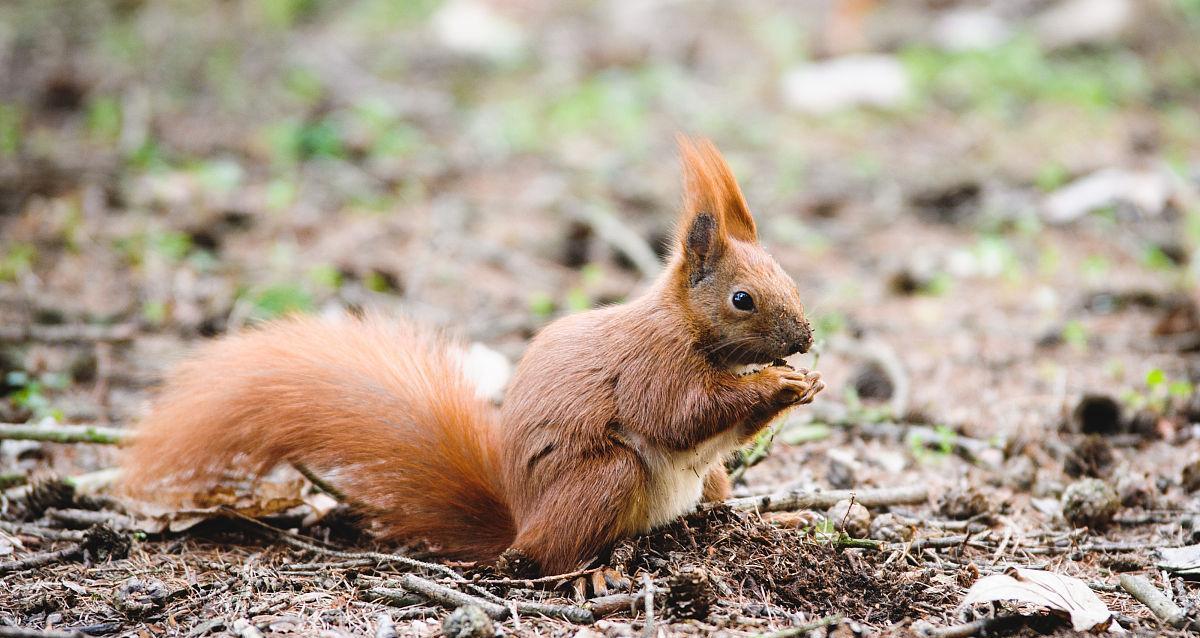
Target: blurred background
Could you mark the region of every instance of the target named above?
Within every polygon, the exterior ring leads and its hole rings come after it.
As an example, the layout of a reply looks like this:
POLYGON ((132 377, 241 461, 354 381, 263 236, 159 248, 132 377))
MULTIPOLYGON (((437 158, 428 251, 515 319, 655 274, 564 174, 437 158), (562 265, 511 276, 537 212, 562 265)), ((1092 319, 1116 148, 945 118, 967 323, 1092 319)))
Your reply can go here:
POLYGON ((190 343, 286 312, 378 307, 442 325, 515 361, 534 331, 557 316, 629 298, 656 272, 680 200, 675 132, 711 137, 727 155, 759 220, 761 237, 798 283, 823 343, 819 365, 833 383, 819 402, 829 423, 886 414, 982 437, 1053 429, 1084 393, 1101 392, 1125 415, 1153 408, 1185 427, 1200 334, 1192 254, 1200 234, 1200 2, 1193 0, 834 1, 750 2, 459 0, 34 0, 0 3, 0 323, 4 326, 2 419, 129 423, 143 412, 147 392, 190 343))

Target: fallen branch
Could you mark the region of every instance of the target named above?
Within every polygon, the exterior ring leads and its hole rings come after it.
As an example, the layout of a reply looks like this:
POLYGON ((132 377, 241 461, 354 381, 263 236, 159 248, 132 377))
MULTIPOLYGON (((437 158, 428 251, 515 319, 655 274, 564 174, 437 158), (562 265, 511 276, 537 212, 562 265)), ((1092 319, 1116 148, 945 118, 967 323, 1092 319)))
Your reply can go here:
MULTIPOLYGON (((765 495, 727 499, 724 504, 736 510, 765 512, 786 511, 805 509, 827 509, 840 501, 854 497, 858 503, 866 507, 874 507, 890 505, 925 503, 929 498, 929 490, 923 486, 916 485, 903 487, 853 490, 807 491, 802 490, 778 492, 765 495)), ((712 504, 706 506, 711 508, 712 504)))
POLYGON ((96 526, 85 532, 82 538, 75 546, 59 550, 31 555, 22 559, 0 562, 0 574, 31 569, 67 560, 89 557, 98 560, 109 558, 123 558, 128 555, 130 544, 129 540, 106 527, 96 526))
POLYGON ((599 618, 623 612, 634 613, 637 603, 643 599, 643 594, 616 594, 598 597, 588 600, 582 606, 591 612, 594 616, 599 618))
POLYGON ((323 562, 298 563, 284 564, 279 569, 280 571, 293 572, 316 572, 325 571, 333 569, 348 569, 365 567, 375 565, 378 561, 363 558, 365 559, 354 559, 336 562, 327 561, 323 562))
POLYGON ((117 512, 99 511, 70 508, 50 508, 45 511, 46 516, 67 526, 77 528, 86 528, 96 525, 103 525, 114 529, 125 530, 138 529, 138 522, 132 517, 117 512))
POLYGON ((268 531, 284 542, 295 547, 325 555, 349 560, 366 559, 379 563, 395 563, 417 570, 421 570, 446 576, 456 582, 470 587, 480 595, 496 604, 504 604, 506 601, 481 587, 471 584, 464 576, 444 565, 422 561, 405 556, 378 552, 351 552, 324 547, 303 539, 286 531, 274 527, 230 508, 226 507, 222 509, 233 517, 241 519, 261 529, 268 531))
POLYGON ((833 614, 811 622, 769 633, 759 634, 754 638, 792 638, 804 635, 817 629, 834 625, 840 623, 843 617, 842 614, 833 614))
POLYGON ((403 574, 397 581, 403 591, 416 594, 441 605, 451 610, 464 605, 474 605, 480 607, 490 618, 501 620, 508 617, 511 612, 507 606, 466 593, 412 574, 403 574))
POLYGON ((929 549, 942 549, 961 546, 968 543, 970 539, 968 535, 960 535, 937 538, 918 539, 908 542, 893 542, 851 537, 841 534, 831 542, 839 549, 848 548, 867 549, 877 551, 889 551, 904 550, 920 552, 929 549))
POLYGON ((0 440, 22 440, 63 443, 121 444, 130 438, 126 431, 110 427, 83 425, 52 425, 0 423, 0 440))
POLYGON ((0 342, 18 343, 23 342, 66 343, 125 342, 133 340, 139 330, 135 324, 120 324, 112 326, 92 325, 54 325, 33 324, 29 325, 0 325, 0 342))
POLYGON ((83 550, 81 545, 48 552, 34 554, 21 559, 0 562, 0 574, 5 574, 11 572, 28 570, 64 561, 73 560, 82 556, 83 550))
POLYGON ((569 580, 594 573, 603 570, 603 567, 594 567, 592 568, 582 569, 566 573, 526 579, 516 578, 484 578, 472 579, 470 582, 477 584, 497 585, 516 586, 557 583, 561 581, 569 580))
POLYGON ((655 634, 654 627, 655 623, 654 606, 654 588, 652 580, 648 574, 643 574, 645 622, 642 635, 646 638, 654 638, 655 634))
POLYGON ((576 624, 587 625, 595 623, 594 613, 583 607, 572 605, 560 605, 532 602, 516 602, 515 607, 518 613, 525 615, 537 615, 564 620, 576 624))
POLYGON ((1162 623, 1177 629, 1183 629, 1190 623, 1185 611, 1164 595, 1147 579, 1141 576, 1127 573, 1123 573, 1119 575, 1119 583, 1123 589, 1148 608, 1162 623))
POLYGON ((18 522, 0 521, 0 530, 4 531, 11 534, 18 534, 53 540, 67 540, 78 541, 82 539, 84 533, 81 531, 66 531, 57 529, 42 527, 36 525, 18 522))
POLYGON ((482 598, 410 573, 408 573, 393 581, 401 588, 375 587, 369 592, 386 600, 402 602, 406 605, 414 604, 404 595, 407 593, 416 594, 451 610, 464 605, 476 605, 492 619, 501 620, 508 618, 514 610, 521 615, 537 615, 565 620, 578 624, 592 624, 595 619, 591 611, 585 608, 571 605, 556 605, 541 603, 513 601, 496 602, 482 598))
POLYGON ((0 638, 87 638, 85 633, 78 631, 46 630, 41 630, 32 628, 9 626, 0 626, 0 638))

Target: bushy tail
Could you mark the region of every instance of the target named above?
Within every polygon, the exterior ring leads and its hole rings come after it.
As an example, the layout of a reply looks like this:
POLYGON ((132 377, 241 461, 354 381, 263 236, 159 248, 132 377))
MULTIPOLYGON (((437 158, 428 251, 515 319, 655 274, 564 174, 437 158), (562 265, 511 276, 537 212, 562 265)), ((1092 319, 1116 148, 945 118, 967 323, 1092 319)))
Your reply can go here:
POLYGON ((428 539, 447 556, 471 560, 493 559, 509 545, 515 533, 509 509, 502 495, 494 409, 476 396, 474 387, 463 375, 460 360, 443 340, 408 323, 369 317, 336 321, 299 317, 277 321, 260 328, 209 344, 175 370, 149 416, 142 422, 124 459, 123 485, 131 492, 158 496, 203 488, 235 466, 260 474, 281 463, 301 463, 359 504, 380 524, 386 537, 397 540, 428 539))

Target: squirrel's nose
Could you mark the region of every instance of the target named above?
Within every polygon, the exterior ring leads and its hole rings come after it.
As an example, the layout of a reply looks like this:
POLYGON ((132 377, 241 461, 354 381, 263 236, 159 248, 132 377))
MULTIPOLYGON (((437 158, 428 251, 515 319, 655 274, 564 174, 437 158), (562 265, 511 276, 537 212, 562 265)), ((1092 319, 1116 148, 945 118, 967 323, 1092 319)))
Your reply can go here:
POLYGON ((811 336, 805 336, 805 337, 789 344, 788 349, 788 354, 806 353, 811 346, 812 342, 811 336))
POLYGON ((788 344, 788 350, 789 354, 802 353, 806 353, 812 345, 812 333, 810 329, 802 329, 799 338, 788 344))

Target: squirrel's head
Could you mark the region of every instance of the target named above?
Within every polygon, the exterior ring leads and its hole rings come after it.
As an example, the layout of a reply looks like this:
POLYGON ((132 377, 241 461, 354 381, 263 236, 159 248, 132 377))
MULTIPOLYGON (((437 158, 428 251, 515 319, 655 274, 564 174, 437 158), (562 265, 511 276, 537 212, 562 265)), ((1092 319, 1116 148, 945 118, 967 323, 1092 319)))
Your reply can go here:
POLYGON ((700 348, 714 364, 728 366, 767 363, 810 348, 812 334, 794 281, 758 243, 755 223, 733 174, 715 146, 706 140, 693 141, 680 135, 679 142, 684 171, 684 206, 677 230, 676 247, 669 268, 670 287, 680 301, 700 348))

